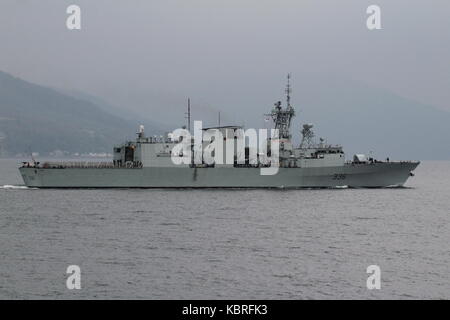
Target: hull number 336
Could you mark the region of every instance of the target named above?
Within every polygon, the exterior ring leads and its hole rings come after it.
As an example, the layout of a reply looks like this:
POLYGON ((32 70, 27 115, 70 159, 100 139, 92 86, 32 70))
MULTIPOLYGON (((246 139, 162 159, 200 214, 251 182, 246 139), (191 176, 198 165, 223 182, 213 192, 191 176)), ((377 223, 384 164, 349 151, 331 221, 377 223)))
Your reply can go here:
POLYGON ((333 180, 342 180, 346 179, 346 174, 334 174, 332 177, 333 180))

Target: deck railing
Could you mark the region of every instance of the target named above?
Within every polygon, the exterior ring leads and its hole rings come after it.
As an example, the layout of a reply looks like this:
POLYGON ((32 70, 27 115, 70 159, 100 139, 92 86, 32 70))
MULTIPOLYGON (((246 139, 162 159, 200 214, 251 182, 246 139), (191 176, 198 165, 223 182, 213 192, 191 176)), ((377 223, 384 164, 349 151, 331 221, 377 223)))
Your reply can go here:
POLYGON ((101 162, 97 161, 95 162, 54 162, 34 163, 36 164, 30 163, 24 163, 22 167, 28 167, 48 169, 57 169, 74 168, 87 169, 91 168, 98 169, 117 169, 130 168, 128 169, 142 168, 142 163, 139 161, 123 163, 105 162, 101 162))

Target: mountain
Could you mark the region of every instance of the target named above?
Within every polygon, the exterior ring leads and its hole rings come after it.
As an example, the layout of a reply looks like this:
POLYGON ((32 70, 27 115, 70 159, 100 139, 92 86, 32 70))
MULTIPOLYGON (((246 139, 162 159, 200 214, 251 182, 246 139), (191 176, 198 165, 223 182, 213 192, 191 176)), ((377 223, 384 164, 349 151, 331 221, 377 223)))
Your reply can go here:
POLYGON ((54 88, 57 91, 66 95, 82 100, 90 102, 106 112, 129 122, 133 123, 134 129, 136 131, 137 126, 141 124, 145 126, 147 135, 161 135, 169 131, 173 130, 173 126, 169 126, 161 121, 155 121, 146 115, 149 113, 145 110, 138 113, 130 109, 128 105, 125 107, 121 107, 117 105, 113 105, 102 98, 85 92, 73 90, 58 89, 54 88))
POLYGON ((113 145, 121 142, 126 138, 132 138, 140 122, 122 118, 90 101, 61 93, 53 89, 34 84, 14 77, 4 72, 0 72, 0 151, 3 155, 7 154, 12 155, 20 153, 38 152, 44 154, 57 150, 71 152, 111 152, 113 145))

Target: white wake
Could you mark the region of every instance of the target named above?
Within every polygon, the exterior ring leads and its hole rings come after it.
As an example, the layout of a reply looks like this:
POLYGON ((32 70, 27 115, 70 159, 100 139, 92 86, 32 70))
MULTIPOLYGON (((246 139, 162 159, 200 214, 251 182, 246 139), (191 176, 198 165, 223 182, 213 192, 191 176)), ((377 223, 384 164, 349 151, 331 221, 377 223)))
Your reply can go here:
POLYGON ((0 189, 31 189, 26 186, 16 185, 4 185, 0 187, 0 189))

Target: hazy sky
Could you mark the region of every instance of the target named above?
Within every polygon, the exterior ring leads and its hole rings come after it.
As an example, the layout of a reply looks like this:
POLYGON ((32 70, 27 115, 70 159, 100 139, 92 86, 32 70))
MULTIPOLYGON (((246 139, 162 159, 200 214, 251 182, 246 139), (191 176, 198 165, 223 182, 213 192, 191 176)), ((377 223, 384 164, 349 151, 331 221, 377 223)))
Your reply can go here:
POLYGON ((100 0, 0 0, 0 69, 30 81, 59 88, 82 91, 105 98, 109 102, 135 110, 153 111, 162 107, 164 112, 151 115, 156 119, 167 116, 167 112, 177 112, 180 119, 185 97, 191 96, 194 101, 231 113, 244 108, 246 104, 259 103, 264 99, 268 107, 282 94, 286 72, 293 72, 294 96, 302 89, 295 87, 295 78, 303 78, 313 74, 350 79, 388 89, 400 95, 450 111, 450 0, 295 0, 136 0, 124 1, 100 0), (70 31, 66 28, 66 7, 71 4, 78 4, 82 10, 82 30, 70 31), (369 31, 366 27, 366 8, 374 3, 381 7, 382 30, 369 31), (167 106, 159 106, 164 100, 167 106))

